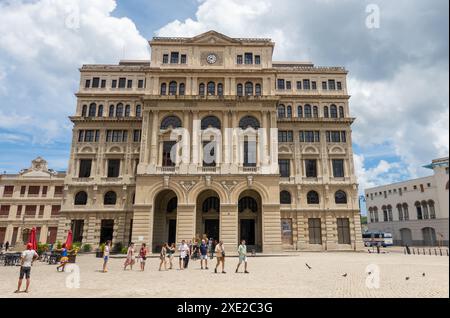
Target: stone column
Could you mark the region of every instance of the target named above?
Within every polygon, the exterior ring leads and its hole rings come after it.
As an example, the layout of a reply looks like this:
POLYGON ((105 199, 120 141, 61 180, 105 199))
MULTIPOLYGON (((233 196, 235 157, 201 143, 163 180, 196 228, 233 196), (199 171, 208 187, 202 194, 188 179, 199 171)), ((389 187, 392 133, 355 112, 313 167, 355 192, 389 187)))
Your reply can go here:
POLYGON ((326 225, 326 240, 327 250, 336 250, 337 248, 337 227, 336 220, 330 212, 326 212, 326 217, 325 221, 326 225))
POLYGON ((263 253, 278 253, 282 251, 281 230, 281 223, 280 204, 263 204, 262 210, 263 222, 262 226, 263 242, 263 253))
POLYGON ((191 159, 192 166, 196 167, 200 165, 200 157, 201 159, 200 153, 202 146, 201 148, 199 137, 199 128, 197 124, 196 126, 196 122, 199 120, 199 115, 198 111, 194 111, 193 113, 193 117, 192 122, 193 123, 192 130, 191 142, 192 146, 192 161, 191 159))
POLYGON ((220 221, 220 240, 224 241, 225 250, 228 255, 232 255, 236 254, 237 246, 240 244, 238 243, 239 237, 238 230, 239 226, 238 221, 238 208, 237 204, 221 204, 220 221))
POLYGON ((143 114, 143 123, 142 128, 141 145, 139 162, 143 164, 148 164, 150 161, 150 139, 151 133, 150 116, 150 112, 146 110, 145 110, 143 114))
POLYGON ((150 152, 151 156, 151 160, 150 161, 151 165, 155 166, 157 162, 158 154, 158 140, 159 122, 159 118, 158 111, 153 110, 152 115, 152 124, 151 131, 152 129, 151 144, 151 148, 150 152))
POLYGON ((355 251, 360 251, 364 249, 364 243, 362 237, 361 219, 359 210, 354 212, 353 218, 353 222, 351 222, 351 227, 353 224, 353 229, 351 229, 352 244, 355 251))
POLYGON ((308 226, 308 219, 306 218, 305 217, 303 213, 297 212, 297 249, 299 250, 306 249, 309 241, 307 224, 308 226))
POLYGON ((228 110, 223 112, 223 125, 222 136, 223 144, 221 168, 224 173, 225 171, 223 170, 228 170, 229 168, 229 164, 231 160, 230 155, 231 154, 230 149, 230 137, 228 133, 229 127, 229 112, 228 110))
POLYGON ((177 219, 176 231, 177 233, 176 237, 177 244, 183 240, 187 241, 192 240, 195 236, 195 228, 196 210, 195 205, 178 205, 177 210, 177 219))
POLYGON ((154 213, 152 205, 139 204, 134 206, 133 220, 132 233, 132 240, 136 245, 137 249, 141 247, 142 243, 146 243, 149 249, 152 249, 153 237, 153 225, 154 213))

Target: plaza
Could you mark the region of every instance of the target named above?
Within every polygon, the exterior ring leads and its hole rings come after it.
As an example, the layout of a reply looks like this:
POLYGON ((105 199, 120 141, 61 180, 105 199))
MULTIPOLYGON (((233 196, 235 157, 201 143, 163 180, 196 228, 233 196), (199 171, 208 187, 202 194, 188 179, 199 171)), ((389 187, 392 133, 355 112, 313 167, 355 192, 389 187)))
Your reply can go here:
POLYGON ((32 268, 32 278, 30 294, 14 294, 20 267, 0 267, 0 297, 32 298, 36 297, 51 298, 57 297, 70 298, 102 298, 106 297, 119 298, 263 298, 428 298, 449 298, 449 261, 447 256, 404 255, 398 250, 390 250, 389 254, 378 254, 342 252, 334 252, 320 253, 310 252, 249 258, 249 275, 233 273, 238 259, 230 256, 226 260, 226 274, 214 274, 213 270, 216 260, 209 264, 209 270, 200 270, 199 261, 191 261, 187 270, 182 271, 178 270, 178 263, 174 262, 174 270, 158 272, 159 258, 148 258, 145 272, 141 272, 137 263, 132 271, 122 271, 123 258, 111 258, 108 273, 100 273, 102 259, 98 259, 91 255, 79 255, 76 260, 80 270, 80 289, 66 288, 66 280, 70 273, 57 273, 54 266, 38 262, 32 268), (380 275, 380 289, 371 289, 366 286, 367 275, 366 268, 372 264, 378 266, 380 275))

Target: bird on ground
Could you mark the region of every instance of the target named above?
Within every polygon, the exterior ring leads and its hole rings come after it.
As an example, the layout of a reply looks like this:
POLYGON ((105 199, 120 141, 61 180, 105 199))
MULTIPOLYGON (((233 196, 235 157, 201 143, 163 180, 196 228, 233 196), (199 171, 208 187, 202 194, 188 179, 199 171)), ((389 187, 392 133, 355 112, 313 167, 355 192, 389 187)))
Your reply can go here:
POLYGON ((349 275, 346 273, 341 276, 346 277, 349 275))
POLYGON ((368 275, 371 275, 372 273, 373 272, 368 272, 368 275))
POLYGON ((421 275, 424 277, 427 275, 424 273, 421 275))
POLYGON ((410 278, 411 277, 408 277, 404 278, 408 281, 410 278))
POLYGON ((305 264, 308 269, 312 269, 311 265, 310 267, 306 262, 305 264))

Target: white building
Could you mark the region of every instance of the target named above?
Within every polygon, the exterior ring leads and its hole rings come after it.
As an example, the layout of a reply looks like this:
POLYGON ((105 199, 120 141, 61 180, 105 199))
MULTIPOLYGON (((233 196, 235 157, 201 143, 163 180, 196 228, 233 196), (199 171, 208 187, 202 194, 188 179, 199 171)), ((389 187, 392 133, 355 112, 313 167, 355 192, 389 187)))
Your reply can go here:
POLYGON ((369 231, 379 231, 392 233, 395 245, 424 246, 448 245, 449 231, 449 162, 448 158, 437 159, 425 167, 433 170, 434 174, 431 176, 383 186, 365 190, 368 213, 368 225, 369 231))

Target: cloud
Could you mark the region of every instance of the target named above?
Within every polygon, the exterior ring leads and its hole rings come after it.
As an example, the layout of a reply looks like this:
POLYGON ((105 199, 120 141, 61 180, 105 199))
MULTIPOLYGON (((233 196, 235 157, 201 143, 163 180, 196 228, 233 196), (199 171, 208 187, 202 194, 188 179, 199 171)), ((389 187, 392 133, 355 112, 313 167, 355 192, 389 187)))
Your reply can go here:
POLYGON ((367 16, 366 7, 371 2, 358 0, 247 0, 243 6, 241 0, 203 0, 199 6, 195 18, 182 21, 173 21, 156 32, 159 36, 191 36, 212 29, 234 37, 271 37, 276 43, 274 58, 280 60, 311 60, 319 65, 343 65, 349 70, 350 104, 351 112, 357 119, 353 127, 354 141, 362 153, 354 159, 359 166, 358 173, 362 188, 410 177, 416 177, 430 172, 419 168, 433 158, 448 155, 449 150, 448 55, 448 0, 421 1, 417 0, 375 1, 380 9, 380 29, 368 29, 365 24, 367 16), (368 163, 365 152, 371 152, 372 147, 383 153, 389 151, 394 159, 368 163))

